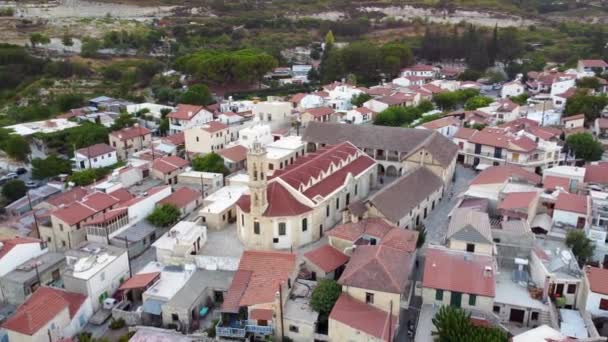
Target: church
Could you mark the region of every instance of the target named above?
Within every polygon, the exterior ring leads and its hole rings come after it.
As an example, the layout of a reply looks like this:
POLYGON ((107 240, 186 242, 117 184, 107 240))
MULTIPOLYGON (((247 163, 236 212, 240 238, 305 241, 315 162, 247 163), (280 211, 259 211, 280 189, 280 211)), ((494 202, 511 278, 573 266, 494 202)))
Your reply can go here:
POLYGON ((247 156, 247 167, 249 178, 249 194, 242 195, 237 202, 237 234, 247 249, 259 249, 264 250, 297 248, 320 239, 326 231, 341 221, 343 211, 354 201, 365 199, 376 184, 377 178, 377 164, 373 159, 349 142, 343 142, 338 144, 324 146, 313 152, 296 159, 293 163, 279 170, 273 169, 266 159, 266 150, 260 143, 254 143, 247 156))

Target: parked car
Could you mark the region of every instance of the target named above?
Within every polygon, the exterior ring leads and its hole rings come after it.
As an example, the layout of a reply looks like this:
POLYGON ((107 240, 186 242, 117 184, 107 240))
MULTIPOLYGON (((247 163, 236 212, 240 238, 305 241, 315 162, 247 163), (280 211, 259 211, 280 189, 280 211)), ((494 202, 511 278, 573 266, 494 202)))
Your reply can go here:
POLYGON ((117 300, 113 298, 106 298, 103 303, 103 309, 109 310, 113 309, 116 304, 117 304, 117 300))
POLYGON ((19 178, 17 177, 19 176, 15 173, 8 173, 8 174, 0 178, 0 183, 3 184, 11 180, 19 178))
POLYGON ((31 188, 36 188, 40 186, 40 183, 37 181, 30 180, 25 183, 26 187, 31 188))
POLYGON ((19 167, 16 171, 16 172, 18 175, 22 175, 26 173, 27 173, 27 169, 22 167, 20 169, 19 167))

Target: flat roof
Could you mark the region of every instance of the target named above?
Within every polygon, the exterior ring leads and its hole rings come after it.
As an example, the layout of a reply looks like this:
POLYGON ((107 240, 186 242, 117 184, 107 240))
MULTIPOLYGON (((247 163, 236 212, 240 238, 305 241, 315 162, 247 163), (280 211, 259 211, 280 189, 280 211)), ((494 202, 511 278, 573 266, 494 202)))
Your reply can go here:
POLYGON ((172 307, 187 308, 195 304, 194 300, 208 289, 223 291, 227 291, 231 283, 235 273, 234 271, 206 270, 197 269, 183 286, 166 304, 172 307))
POLYGON ((197 222, 185 221, 180 221, 164 234, 156 241, 151 245, 157 248, 168 250, 172 250, 178 242, 189 244, 197 238, 206 227, 201 225, 197 222), (171 236, 173 231, 177 236, 171 236))
POLYGON ((66 274, 79 279, 89 279, 110 264, 127 250, 118 247, 87 241, 85 241, 79 245, 76 249, 72 249, 65 252, 66 257, 71 258, 76 258, 77 260, 66 270, 66 274))
POLYGON ((248 191, 248 187, 244 185, 229 185, 221 188, 204 198, 204 202, 208 204, 199 211, 199 214, 210 213, 215 213, 215 214, 223 212, 236 203, 241 196, 243 194, 248 191))
POLYGON ((43 273, 57 265, 65 262, 65 257, 63 253, 52 252, 48 252, 37 257, 31 259, 21 264, 14 270, 3 276, 4 279, 19 283, 24 283, 37 277, 37 273, 43 273), (35 266, 33 265, 37 265, 37 271, 35 266))
POLYGON ((175 295, 188 281, 193 274, 196 268, 194 265, 189 264, 185 265, 175 266, 173 265, 164 267, 161 272, 160 279, 154 285, 147 289, 144 293, 153 299, 161 299, 165 301, 171 300, 175 295))
POLYGON ((302 141, 302 137, 300 136, 295 136, 291 135, 293 136, 287 136, 282 138, 267 145, 266 148, 273 148, 286 149, 295 150, 300 148, 304 146, 304 144, 302 141))
POLYGON ((153 234, 157 229, 145 220, 141 220, 131 227, 128 228, 113 237, 112 239, 119 239, 124 241, 125 237, 129 242, 136 242, 140 241, 146 237, 153 234))
POLYGON ((317 285, 317 282, 308 280, 298 279, 294 284, 291 294, 285 305, 284 318, 309 324, 316 324, 319 314, 311 308, 310 303, 312 292, 317 285))
MULTIPOLYGON (((495 303, 505 304, 527 308, 532 308, 542 310, 548 310, 548 306, 544 304, 539 300, 531 297, 527 289, 527 283, 521 284, 514 280, 512 276, 514 269, 503 269, 497 274, 496 281, 496 292, 494 300, 495 303)), ((537 284, 537 286, 542 286, 542 284, 537 284)))
POLYGON ((78 126, 80 124, 61 118, 53 119, 33 122, 22 123, 4 127, 5 129, 13 130, 14 134, 23 136, 30 135, 36 133, 50 133, 64 130, 70 128, 78 126))
POLYGON ((186 177, 201 178, 206 179, 221 178, 223 175, 220 173, 204 172, 191 170, 189 171, 183 172, 178 175, 178 177, 186 177))

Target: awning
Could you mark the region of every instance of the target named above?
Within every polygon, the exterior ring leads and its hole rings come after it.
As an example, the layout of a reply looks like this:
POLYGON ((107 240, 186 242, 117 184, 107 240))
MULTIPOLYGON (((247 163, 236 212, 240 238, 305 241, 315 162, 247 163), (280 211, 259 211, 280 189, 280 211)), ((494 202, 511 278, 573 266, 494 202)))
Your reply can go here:
POLYGON ((485 170, 486 169, 491 167, 492 165, 480 163, 481 164, 478 164, 475 168, 476 170, 481 171, 485 170))
POLYGON ((164 304, 164 302, 157 300, 151 299, 147 299, 143 304, 143 312, 155 315, 160 315, 162 310, 161 309, 162 304, 164 304))
POLYGON ((552 218, 547 214, 541 214, 535 216, 530 225, 531 228, 541 228, 547 232, 549 232, 552 226, 552 218))

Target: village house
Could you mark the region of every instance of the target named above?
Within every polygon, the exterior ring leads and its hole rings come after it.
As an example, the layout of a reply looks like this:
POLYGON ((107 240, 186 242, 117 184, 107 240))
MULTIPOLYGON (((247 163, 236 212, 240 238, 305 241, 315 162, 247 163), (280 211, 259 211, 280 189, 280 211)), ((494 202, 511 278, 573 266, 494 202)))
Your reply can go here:
POLYGON ((46 244, 42 241, 38 239, 26 237, 13 237, 15 238, 4 239, 0 241, 1 245, 0 254, 0 277, 1 277, 12 271, 20 265, 29 260, 45 253, 48 251, 46 244))
POLYGON ((72 170, 82 170, 90 168, 97 168, 108 167, 117 163, 118 162, 116 150, 108 144, 100 143, 76 150, 72 159, 73 163, 72 170))
POLYGON ((563 128, 569 130, 579 128, 584 128, 585 124, 585 115, 583 114, 579 114, 577 115, 565 117, 561 119, 561 124, 563 128))
POLYGON ((204 198, 203 204, 203 208, 199 210, 199 215, 201 218, 203 223, 210 229, 219 230, 236 221, 237 215, 237 211, 236 204, 240 197, 248 191, 247 185, 237 184, 225 186, 204 198))
POLYGON ((371 99, 365 102, 363 106, 373 111, 374 112, 379 113, 391 107, 403 107, 416 106, 420 101, 420 93, 416 93, 412 94, 410 93, 396 92, 388 95, 376 98, 371 99))
POLYGON ((598 73, 601 74, 605 72, 608 68, 608 64, 603 60, 579 60, 577 64, 577 71, 580 73, 592 76, 594 76, 598 73))
POLYGON ((521 107, 517 104, 508 98, 499 99, 489 105, 489 106, 476 109, 489 115, 496 122, 510 122, 519 118, 520 114, 521 107))
POLYGON ((525 93, 525 88, 523 84, 517 80, 516 81, 508 82, 502 85, 500 96, 503 98, 508 98, 517 96, 521 95, 525 93))
POLYGON ((594 123, 594 133, 597 138, 605 145, 608 145, 608 119, 606 118, 597 118, 594 123))
POLYGON ((349 123, 356 124, 362 124, 372 122, 375 117, 376 113, 370 109, 366 107, 359 107, 347 111, 344 120, 349 123))
POLYGON ((130 274, 130 265, 126 250, 117 247, 86 241, 65 252, 67 262, 67 266, 63 276, 64 286, 66 290, 79 293, 90 298, 92 306, 95 311, 101 307, 105 299, 111 297, 118 288, 122 282, 129 278, 130 274))
POLYGON ((136 124, 132 127, 125 128, 118 131, 114 131, 109 134, 109 144, 114 148, 119 159, 125 161, 135 153, 150 147, 152 139, 151 136, 151 131, 136 124))
POLYGON ((216 173, 197 171, 190 170, 179 174, 178 177, 178 184, 193 186, 197 186, 201 191, 204 191, 203 197, 206 197, 210 194, 223 187, 224 183, 224 176, 220 173, 216 173))
POLYGON ((336 111, 330 107, 317 107, 315 108, 310 108, 304 109, 300 115, 300 121, 303 126, 307 126, 308 123, 312 121, 323 122, 328 122, 333 121, 332 117, 336 111))
POLYGON ((352 340, 353 341, 372 341, 376 342, 393 340, 397 333, 398 317, 391 314, 387 311, 382 310, 355 299, 343 292, 335 303, 333 308, 329 317, 329 332, 331 340, 340 341, 352 340))
POLYGON ((325 147, 296 159, 294 163, 274 172, 270 178, 268 174, 268 164, 266 160, 267 151, 258 144, 248 153, 249 194, 241 196, 237 204, 237 234, 248 249, 280 249, 300 246, 318 240, 324 233, 341 219, 341 210, 352 202, 366 197, 376 183, 376 162, 347 141, 340 144, 325 147))
POLYGON ((343 112, 351 109, 352 105, 351 101, 354 97, 359 95, 363 93, 361 89, 343 82, 334 82, 324 86, 323 90, 328 93, 326 104, 334 110, 343 112))
POLYGON ((199 252, 207 240, 207 229, 199 218, 196 222, 184 221, 179 222, 152 244, 156 251, 156 260, 165 265, 178 265, 183 264, 199 252))
POLYGON ((446 244, 448 248, 473 253, 477 253, 489 255, 495 255, 494 244, 492 237, 492 232, 489 217, 487 213, 468 208, 460 208, 453 211, 449 224, 446 236, 446 244))
POLYGON ((239 124, 245 121, 245 117, 236 113, 232 112, 222 112, 224 113, 219 113, 216 117, 218 121, 224 124, 229 125, 234 125, 239 124))
POLYGON ((591 207, 591 201, 590 197, 585 195, 571 194, 562 191, 558 196, 555 205, 553 213, 553 221, 556 226, 563 227, 571 229, 576 228, 580 229, 583 228, 587 228, 590 223, 591 207))
MULTIPOLYGON (((292 110, 293 108, 292 103, 283 101, 272 101, 262 101, 255 103, 252 112, 254 120, 266 123, 274 123, 289 122, 292 118, 292 110)), ((318 96, 314 95, 309 98, 306 96, 301 99, 299 109, 309 108, 314 108, 323 105, 323 101, 318 102, 318 96)), ((293 100, 299 95, 294 95, 293 100)))
POLYGON ((461 126, 460 120, 459 120, 453 116, 448 116, 424 123, 415 128, 422 129, 433 130, 439 133, 448 138, 452 138, 452 137, 461 126))
POLYGON ((178 104, 176 108, 166 116, 169 121, 169 130, 170 134, 174 134, 185 131, 186 129, 200 126, 213 120, 213 114, 207 110, 202 106, 182 104, 178 104))
POLYGON ((310 152, 325 145, 330 145, 348 141, 376 160, 379 176, 397 177, 418 166, 423 166, 429 169, 439 177, 446 184, 450 183, 454 174, 458 147, 441 134, 428 130, 368 125, 348 125, 336 123, 310 123, 303 133, 302 139, 306 144, 306 150, 310 152))
POLYGON ((443 197, 444 185, 441 179, 431 171, 423 166, 410 171, 368 198, 367 203, 369 210, 369 215, 373 217, 383 217, 399 227, 409 229, 414 229, 424 222, 431 212, 443 197), (415 192, 407 191, 412 188, 416 188, 415 192))
POLYGON ((177 189, 170 195, 158 202, 158 205, 170 204, 176 207, 181 213, 182 217, 187 215, 194 211, 198 206, 202 204, 203 200, 202 195, 200 192, 189 187, 184 186, 177 189))
POLYGON ((7 341, 32 342, 59 341, 65 338, 70 339, 82 330, 93 313, 91 299, 84 295, 56 288, 46 287, 40 287, 27 301, 18 308, 16 312, 5 321, 1 327, 7 331, 7 341))
POLYGON ((185 140, 186 152, 188 155, 207 154, 212 152, 216 152, 222 149, 231 142, 236 140, 238 137, 238 131, 234 128, 217 121, 211 121, 201 126, 189 128, 185 130, 185 140))
POLYGON ((288 100, 292 105, 294 109, 303 110, 311 108, 315 108, 320 107, 325 105, 325 101, 323 97, 318 94, 314 93, 310 94, 303 93, 299 93, 294 95, 288 100))
POLYGON ((230 173, 233 173, 241 170, 245 168, 247 152, 247 147, 240 145, 232 145, 234 146, 227 147, 216 152, 224 159, 224 164, 230 173))
POLYGON ((310 277, 314 282, 318 279, 327 279, 338 280, 344 270, 346 264, 349 260, 349 256, 348 256, 337 249, 328 244, 325 244, 321 246, 305 253, 303 256, 305 263, 305 267, 310 273, 310 277))
POLYGON ((242 256, 237 270, 220 309, 221 318, 216 327, 216 335, 223 338, 244 338, 253 334, 268 336, 282 336, 281 331, 287 328, 280 324, 280 318, 283 314, 285 302, 289 296, 297 275, 296 256, 292 253, 261 251, 245 251, 242 256), (269 272, 269 265, 272 265, 272 272, 269 272))
POLYGON ((525 220, 529 223, 532 223, 537 213, 537 208, 539 207, 540 189, 536 190, 530 191, 509 192, 499 195, 501 199, 497 209, 500 215, 505 222, 511 219, 521 219, 525 220))
POLYGON ((150 167, 150 177, 157 179, 162 180, 164 184, 177 184, 178 180, 178 174, 184 171, 189 164, 188 161, 176 156, 168 156, 156 159, 155 159, 150 167))
POLYGON ((582 301, 585 310, 589 312, 594 317, 608 317, 608 270, 603 268, 595 267, 587 265, 584 269, 584 275, 582 287, 582 301))
POLYGON ((405 77, 410 76, 422 77, 424 78, 431 79, 436 77, 439 68, 436 68, 431 65, 418 64, 413 66, 401 69, 401 76, 405 77))

